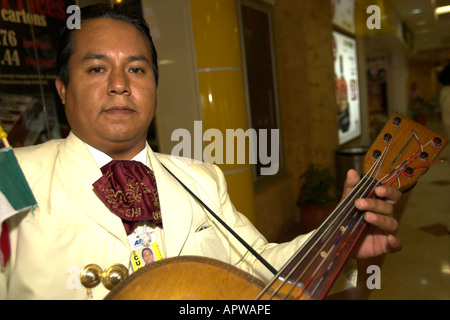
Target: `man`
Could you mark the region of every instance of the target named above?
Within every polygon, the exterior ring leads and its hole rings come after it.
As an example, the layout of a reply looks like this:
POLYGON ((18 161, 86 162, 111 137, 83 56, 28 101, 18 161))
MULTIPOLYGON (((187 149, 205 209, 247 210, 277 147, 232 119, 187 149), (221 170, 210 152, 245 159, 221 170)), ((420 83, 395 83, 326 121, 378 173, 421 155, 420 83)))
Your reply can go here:
POLYGON ((154 260, 153 252, 148 248, 144 248, 142 251, 142 257, 145 263, 145 265, 147 265, 153 262, 154 260))
MULTIPOLYGON (((217 167, 209 164, 189 164, 177 158, 153 153, 146 142, 146 134, 155 112, 158 71, 155 51, 148 30, 140 20, 100 6, 83 10, 81 29, 64 35, 59 74, 56 86, 63 103, 72 132, 66 139, 50 141, 42 145, 16 150, 16 154, 38 202, 40 211, 15 216, 8 221, 12 250, 10 262, 1 275, 0 281, 2 297, 17 299, 84 299, 88 298, 101 299, 110 291, 99 281, 103 271, 114 265, 130 266, 130 235, 142 234, 152 227, 163 258, 185 255, 204 256, 224 261, 267 281, 273 275, 179 185, 166 169, 173 173, 238 234, 278 270, 305 240, 306 236, 300 236, 288 243, 280 244, 268 243, 247 219, 235 210, 228 196, 223 175, 217 167), (93 191, 93 185, 105 177, 100 169, 112 160, 132 160, 146 164, 152 171, 156 180, 162 223, 143 221, 129 229, 125 227, 123 218, 114 214, 98 195, 100 187, 93 191)), ((377 196, 388 200, 361 199, 358 204, 359 209, 370 211, 365 219, 374 226, 374 232, 367 235, 357 253, 357 257, 370 257, 400 249, 400 242, 394 237, 398 224, 392 217, 392 204, 398 200, 400 193, 391 187, 377 188, 377 196)), ((351 171, 345 187, 349 190, 359 181, 355 171, 351 171)))

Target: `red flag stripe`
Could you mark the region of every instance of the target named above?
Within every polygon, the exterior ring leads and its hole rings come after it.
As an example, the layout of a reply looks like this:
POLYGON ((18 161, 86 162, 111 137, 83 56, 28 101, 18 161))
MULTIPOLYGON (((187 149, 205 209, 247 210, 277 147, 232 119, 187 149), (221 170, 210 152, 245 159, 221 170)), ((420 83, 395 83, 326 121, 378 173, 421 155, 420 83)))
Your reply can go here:
POLYGON ((1 245, 0 247, 3 254, 4 260, 4 265, 5 267, 8 261, 9 261, 10 255, 10 246, 9 235, 7 225, 5 220, 2 225, 2 229, 0 238, 1 240, 1 245))

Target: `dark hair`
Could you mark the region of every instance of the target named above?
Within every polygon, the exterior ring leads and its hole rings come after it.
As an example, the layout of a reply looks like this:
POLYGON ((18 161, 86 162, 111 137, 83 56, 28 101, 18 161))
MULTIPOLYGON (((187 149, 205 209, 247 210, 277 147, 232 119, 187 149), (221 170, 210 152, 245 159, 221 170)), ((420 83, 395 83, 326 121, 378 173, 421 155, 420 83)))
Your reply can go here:
MULTIPOLYGON (((88 6, 80 9, 81 13, 81 25, 88 20, 98 18, 108 18, 123 21, 131 24, 137 28, 145 38, 149 46, 151 54, 154 75, 157 86, 158 82, 158 74, 157 53, 150 32, 150 28, 144 19, 133 13, 116 6, 112 7, 102 4, 95 4, 97 5, 88 6)), ((75 29, 71 29, 66 26, 63 32, 59 50, 57 57, 57 75, 66 86, 69 81, 69 60, 73 52, 73 40, 75 29)))
POLYGON ((448 64, 441 72, 439 75, 439 78, 438 78, 442 85, 450 85, 450 64, 448 64))
POLYGON ((146 247, 142 250, 141 255, 143 256, 144 255, 144 251, 149 251, 153 256, 153 252, 150 248, 146 247))

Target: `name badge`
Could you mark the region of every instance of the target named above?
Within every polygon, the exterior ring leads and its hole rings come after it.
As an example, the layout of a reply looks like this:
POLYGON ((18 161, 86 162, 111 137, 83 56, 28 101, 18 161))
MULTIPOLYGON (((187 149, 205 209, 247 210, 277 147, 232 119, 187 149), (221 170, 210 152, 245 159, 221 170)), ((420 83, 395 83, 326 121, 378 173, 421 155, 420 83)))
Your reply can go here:
POLYGON ((156 237, 154 230, 149 230, 145 228, 141 233, 133 233, 128 236, 130 246, 132 250, 131 259, 131 263, 135 271, 153 262, 163 259, 163 257, 158 243, 156 237))

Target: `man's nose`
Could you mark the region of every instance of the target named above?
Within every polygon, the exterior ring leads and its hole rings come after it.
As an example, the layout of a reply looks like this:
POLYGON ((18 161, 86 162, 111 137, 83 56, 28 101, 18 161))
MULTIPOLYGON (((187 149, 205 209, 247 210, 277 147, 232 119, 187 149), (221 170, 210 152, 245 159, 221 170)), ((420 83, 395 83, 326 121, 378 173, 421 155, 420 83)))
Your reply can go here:
POLYGON ((127 95, 131 94, 131 90, 128 77, 126 73, 127 72, 125 72, 121 70, 114 70, 110 73, 109 77, 108 90, 108 94, 127 94, 127 95))

